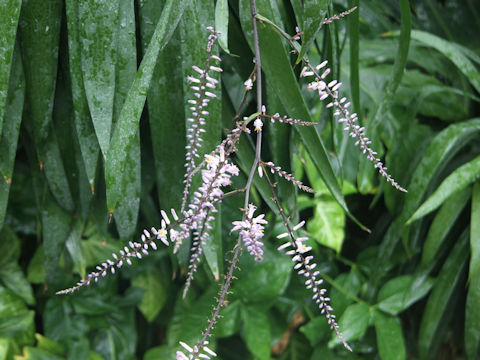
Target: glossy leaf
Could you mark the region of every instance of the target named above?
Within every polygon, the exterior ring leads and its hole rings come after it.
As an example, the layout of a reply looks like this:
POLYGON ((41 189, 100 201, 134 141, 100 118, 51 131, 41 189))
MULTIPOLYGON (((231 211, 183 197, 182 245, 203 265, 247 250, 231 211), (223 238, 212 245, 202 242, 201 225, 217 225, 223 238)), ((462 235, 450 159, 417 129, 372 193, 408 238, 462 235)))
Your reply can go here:
POLYGON ((94 126, 93 125, 83 84, 83 73, 81 59, 81 45, 79 32, 78 17, 78 1, 74 0, 65 0, 68 34, 69 66, 72 96, 73 105, 74 107, 75 125, 83 160, 91 190, 94 192, 94 185, 95 175, 99 153, 99 146, 94 126))
POLYGON ((5 114, 5 120, 3 123, 3 130, 0 135, 0 148, 2 152, 0 159, 0 174, 3 176, 0 179, 0 230, 3 226, 4 220, 7 207, 12 178, 15 159, 24 105, 25 85, 24 75, 20 56, 20 52, 17 46, 13 56, 11 67, 10 84, 3 113, 5 114))
POLYGON ((116 40, 119 14, 119 0, 107 0, 97 1, 83 0, 78 2, 78 20, 79 38, 81 46, 81 61, 85 91, 99 145, 105 157, 109 147, 112 127, 113 108, 115 91, 115 70, 117 62, 116 40))
MULTIPOLYGON (((356 303, 348 306, 340 318, 339 322, 340 330, 344 338, 347 342, 359 339, 364 336, 369 325, 371 314, 369 304, 362 302, 360 303, 356 303)), ((335 333, 332 334, 332 339, 329 343, 329 349, 336 345, 341 344, 335 333)))
POLYGON ((296 61, 297 65, 301 62, 307 51, 313 43, 322 25, 328 10, 331 0, 307 0, 303 2, 303 25, 301 29, 304 33, 302 36, 302 45, 296 61))
POLYGON ((169 0, 165 5, 151 40, 129 91, 115 128, 105 163, 107 191, 107 208, 112 213, 120 199, 120 194, 111 190, 117 188, 121 175, 125 171, 126 157, 130 145, 138 131, 138 124, 145 102, 147 93, 159 52, 168 42, 189 0, 183 0, 177 1, 169 0))
POLYGON ((438 332, 442 325, 446 325, 446 321, 453 315, 453 309, 448 306, 458 287, 462 285, 461 281, 463 272, 466 262, 468 251, 468 237, 465 232, 458 240, 444 264, 436 280, 431 294, 424 311, 419 332, 419 338, 418 342, 420 359, 425 359, 429 357, 434 357, 441 340, 438 332))
POLYGON ((144 290, 142 301, 138 306, 140 310, 147 320, 148 322, 152 322, 156 317, 164 305, 167 299, 167 287, 161 273, 155 271, 151 271, 139 274, 132 279, 132 285, 140 288, 144 290))
POLYGON ((467 294, 465 314, 465 346, 467 358, 473 360, 477 356, 480 343, 480 310, 478 306, 480 299, 480 184, 477 182, 473 187, 472 204, 470 226, 470 250, 469 277, 469 285, 467 294))
POLYGON ((415 292, 406 291, 410 288, 413 281, 413 277, 409 275, 404 275, 391 279, 380 289, 377 300, 378 302, 378 308, 387 313, 392 315, 396 315, 406 309, 411 305, 425 296, 431 289, 434 283, 433 279, 428 279, 420 284, 422 285, 415 288, 415 292))
POLYGON ((407 358, 406 353, 406 348, 401 323, 399 318, 388 315, 385 315, 380 312, 374 312, 374 323, 376 332, 378 351, 381 358, 387 360, 402 360, 407 358))
POLYGON ((228 0, 220 0, 216 2, 215 9, 215 29, 221 33, 218 36, 218 42, 222 49, 228 54, 230 54, 228 47, 228 29, 229 17, 228 0))
POLYGON ((433 34, 419 30, 414 30, 412 33, 412 38, 422 43, 427 46, 432 47, 450 59, 465 76, 478 93, 480 90, 480 72, 475 67, 467 56, 466 56, 458 49, 458 45, 449 41, 443 39, 433 34))
POLYGON ((3 128, 5 109, 7 102, 7 97, 9 89, 9 82, 13 58, 13 53, 19 17, 22 1, 20 0, 10 0, 0 3, 0 12, 2 16, 0 20, 0 59, 3 59, 0 63, 0 136, 1 138, 3 128))
POLYGON ((440 185, 436 190, 419 208, 406 223, 409 224, 437 209, 451 195, 460 191, 477 179, 480 175, 480 156, 461 166, 451 173, 440 185))
MULTIPOLYGON (((23 54, 29 109, 33 125, 33 136, 37 146, 41 146, 47 137, 50 130, 55 89, 55 81, 57 73, 58 49, 60 26, 61 1, 57 0, 46 2, 39 0, 34 0, 22 3, 22 19, 20 23, 22 52, 23 54), (41 68, 37 64, 42 64, 41 68)), ((40 147, 39 156, 40 162, 44 161, 44 154, 40 147)))
POLYGON ((244 322, 244 335, 247 347, 254 356, 260 360, 270 360, 270 345, 271 339, 269 319, 265 312, 254 307, 244 307, 242 310, 242 318, 244 322))
POLYGON ((421 262, 422 266, 428 266, 434 263, 435 260, 438 260, 438 253, 449 232, 456 222, 463 209, 471 197, 471 190, 467 188, 450 196, 438 212, 429 228, 423 248, 421 262))

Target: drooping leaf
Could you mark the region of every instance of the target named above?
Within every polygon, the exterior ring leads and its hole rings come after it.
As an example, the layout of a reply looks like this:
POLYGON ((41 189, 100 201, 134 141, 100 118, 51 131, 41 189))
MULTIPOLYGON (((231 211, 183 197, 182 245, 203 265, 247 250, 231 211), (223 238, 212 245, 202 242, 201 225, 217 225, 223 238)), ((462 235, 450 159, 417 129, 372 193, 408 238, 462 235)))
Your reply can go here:
POLYGON ((147 320, 148 322, 152 322, 156 317, 166 302, 168 294, 168 287, 160 272, 156 271, 148 271, 148 272, 139 274, 132 279, 132 285, 140 288, 144 290, 142 301, 138 306, 140 310, 147 320))
POLYGON ((130 145, 138 131, 138 123, 145 103, 146 97, 156 62, 160 51, 168 42, 186 6, 191 1, 187 0, 174 1, 169 0, 165 5, 151 40, 129 91, 114 131, 109 150, 106 157, 105 169, 107 190, 107 206, 109 211, 113 212, 121 196, 118 187, 122 172, 125 170, 126 158, 130 145))
POLYGON ((228 29, 229 17, 228 0, 220 0, 216 2, 215 9, 215 26, 216 30, 220 32, 218 36, 218 42, 222 49, 228 54, 230 53, 228 46, 228 29))
POLYGON ((477 179, 480 175, 480 156, 476 158, 458 168, 449 175, 436 190, 416 211, 407 222, 407 225, 437 209, 451 195, 460 191, 477 179))
MULTIPOLYGON (((0 111, 0 117, 2 112, 5 116, 3 124, 3 131, 0 132, 0 149, 2 149, 2 155, 0 159, 0 229, 3 227, 12 179, 15 158, 20 130, 20 125, 24 106, 25 84, 23 69, 20 57, 20 51, 16 46, 11 63, 10 85, 6 97, 5 108, 0 111)), ((1 97, 1 89, 0 91, 0 99, 1 97)))
MULTIPOLYGON (((349 305, 339 320, 340 331, 346 342, 356 340, 364 336, 369 325, 371 314, 369 305, 364 302, 349 305)), ((329 349, 341 343, 335 333, 332 334, 332 339, 329 343, 329 349)))
POLYGON ((75 120, 75 126, 78 139, 87 176, 92 192, 95 191, 94 187, 95 175, 99 153, 99 145, 91 117, 83 83, 83 75, 81 57, 81 42, 79 33, 78 16, 78 1, 72 0, 65 0, 67 26, 68 32, 69 66, 72 96, 75 120))
POLYGON ((1 138, 4 120, 5 109, 7 102, 7 95, 9 91, 10 77, 13 58, 13 54, 17 29, 22 0, 8 0, 0 3, 0 12, 2 16, 0 20, 0 59, 3 59, 0 63, 0 138, 1 138))
POLYGON ((421 264, 424 266, 432 265, 434 261, 438 259, 438 252, 447 236, 447 235, 454 225, 461 212, 471 197, 471 190, 467 188, 450 196, 447 201, 443 204, 441 208, 436 215, 431 225, 427 234, 422 253, 421 264))

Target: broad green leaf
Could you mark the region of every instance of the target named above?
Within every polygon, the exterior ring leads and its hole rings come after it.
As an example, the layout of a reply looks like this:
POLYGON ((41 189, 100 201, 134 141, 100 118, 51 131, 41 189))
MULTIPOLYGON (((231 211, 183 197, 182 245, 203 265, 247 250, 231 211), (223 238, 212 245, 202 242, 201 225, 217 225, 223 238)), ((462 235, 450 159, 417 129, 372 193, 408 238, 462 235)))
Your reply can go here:
MULTIPOLYGON (((136 53, 135 18, 134 4, 133 0, 120 0, 117 39, 117 60, 115 88, 115 100, 113 112, 114 118, 114 123, 117 120, 124 103, 125 98, 135 77, 137 60, 136 53)), ((140 203, 141 183, 140 135, 141 134, 137 133, 130 145, 126 161, 125 170, 122 175, 121 184, 119 189, 121 196, 114 215, 116 226, 121 238, 130 238, 134 233, 136 229, 140 203)))
POLYGON ((115 73, 117 61, 117 34, 119 11, 119 0, 102 0, 98 1, 88 0, 80 0, 78 4, 78 22, 79 38, 81 46, 81 65, 83 73, 83 82, 88 103, 99 145, 102 152, 105 157, 109 147, 112 128, 112 123, 115 89, 115 73))
POLYGON ((240 313, 242 309, 242 305, 240 301, 236 301, 227 304, 221 311, 221 316, 218 320, 214 330, 216 338, 228 337, 234 335, 238 331, 240 324, 240 313))
MULTIPOLYGON (((4 220, 6 212, 11 184, 16 153, 24 104, 25 82, 21 59, 21 55, 18 47, 16 47, 11 62, 11 66, 10 83, 6 97, 5 108, 1 109, 0 103, 0 113, 5 113, 5 120, 3 123, 3 132, 0 128, 0 148, 2 152, 0 159, 0 230, 3 226, 4 220)), ((1 97, 1 89, 0 91, 0 99, 1 97)))
POLYGON ((458 50, 458 44, 448 41, 430 33, 419 30, 412 30, 412 39, 416 40, 427 46, 434 48, 452 61, 465 76, 473 87, 475 88, 477 92, 480 92, 480 72, 475 67, 467 56, 458 50))
POLYGON ((256 358, 260 360, 269 360, 270 358, 271 337, 270 330, 270 325, 268 317, 265 311, 251 306, 242 307, 242 318, 244 322, 244 333, 243 333, 247 347, 256 358))
POLYGON ((399 318, 384 314, 380 312, 375 312, 373 317, 376 331, 378 351, 381 358, 387 360, 401 360, 406 359, 406 348, 401 323, 399 318))
POLYGON ((480 184, 477 180, 473 188, 472 201, 471 217, 470 222, 470 250, 471 248, 469 271, 469 279, 480 274, 480 184))
POLYGON ((0 359, 3 360, 8 360, 13 358, 14 350, 14 344, 12 340, 8 338, 0 338, 0 359))
MULTIPOLYGON (((364 302, 349 305, 339 320, 340 331, 347 342, 356 340, 364 336, 368 328, 371 316, 370 308, 368 304, 364 302)), ((332 340, 328 343, 330 349, 341 343, 334 332, 332 335, 332 340)))
POLYGON ((60 344, 38 333, 35 336, 37 342, 37 346, 38 348, 46 350, 54 354, 59 356, 63 356, 65 352, 65 348, 60 344))
POLYGON ((126 159, 130 145, 138 131, 138 124, 144 105, 155 65, 160 51, 166 44, 169 40, 189 0, 169 0, 165 5, 149 45, 144 56, 128 94, 116 125, 107 155, 105 165, 107 192, 107 206, 109 211, 113 212, 120 198, 120 193, 113 193, 112 189, 116 189, 121 178, 121 174, 125 171, 126 159))
POLYGON ((470 280, 467 295, 465 310, 465 351, 468 359, 473 360, 477 358, 480 344, 480 310, 478 305, 480 302, 480 273, 477 273, 470 278, 470 280))
MULTIPOLYGON (((259 24, 258 28, 262 62, 263 69, 272 87, 277 89, 278 95, 286 110, 291 117, 305 121, 312 121, 310 114, 292 69, 287 52, 283 45, 279 34, 273 29, 270 26, 259 24)), ((346 204, 337 181, 334 174, 325 148, 316 130, 312 127, 295 126, 296 131, 299 133, 302 142, 312 158, 319 172, 332 194, 349 216, 360 226, 365 229, 353 216, 350 212, 346 204)), ((242 0, 240 3, 240 16, 245 35, 248 40, 253 39, 253 33, 251 13, 248 1, 242 0)), ((273 18, 272 10, 267 1, 257 4, 259 13, 269 18, 273 18)), ((275 108, 269 110, 275 113, 275 108)), ((250 42, 251 49, 253 44, 250 42)))
MULTIPOLYGON (((172 208, 180 210, 181 200, 179 194, 183 192, 185 141, 185 118, 184 107, 178 104, 184 104, 183 87, 178 85, 183 83, 184 76, 181 59, 172 55, 180 52, 180 32, 178 28, 174 32, 171 39, 165 47, 159 54, 148 93, 147 102, 155 168, 155 176, 158 192, 158 199, 161 208, 167 211, 172 208)), ((139 8, 140 25, 143 49, 146 48, 152 36, 161 13, 157 1, 153 0, 141 1, 139 8)))
POLYGON ((20 346, 29 345, 33 344, 34 340, 35 325, 34 322, 34 311, 28 309, 24 302, 18 297, 0 285, 0 338, 4 337, 12 339, 20 346))
MULTIPOLYGON (((7 102, 7 96, 9 91, 12 62, 13 62, 13 54, 17 29, 22 0, 7 0, 0 3, 0 13, 3 15, 0 19, 0 59, 3 59, 0 63, 0 138, 1 138, 4 120, 5 109, 7 102)), ((1 227, 1 220, 0 222, 0 229, 1 227)))
POLYGON ((314 347, 322 340, 327 338, 330 334, 330 328, 328 324, 327 319, 323 316, 319 316, 310 320, 307 324, 300 327, 300 332, 304 334, 309 341, 311 346, 314 347))
POLYGON ((468 234, 464 232, 453 248, 443 266, 435 282, 433 289, 426 306, 421 321, 418 339, 419 355, 420 359, 434 358, 436 351, 442 340, 440 332, 447 324, 450 317, 454 315, 453 309, 449 304, 458 293, 456 293, 461 285, 462 275, 466 264, 468 252, 468 234))
POLYGON ((480 175, 480 155, 474 159, 458 168, 449 175, 440 185, 435 191, 418 209, 407 222, 407 225, 437 209, 450 196, 462 190, 476 180, 480 175))
POLYGON ((218 42, 222 49, 228 54, 230 54, 228 47, 228 29, 229 17, 228 0, 217 0, 215 7, 215 28, 219 33, 218 38, 218 42))
POLYGON ((70 232, 67 239, 65 243, 66 248, 69 254, 73 261, 74 267, 74 271, 78 272, 82 279, 85 278, 86 272, 86 262, 81 249, 83 225, 81 219, 74 219, 70 232))
MULTIPOLYGON (((207 325, 207 321, 210 317, 212 312, 212 306, 215 302, 214 297, 217 293, 217 289, 215 285, 209 289, 200 297, 196 299, 191 298, 193 291, 189 292, 186 301, 181 301, 181 294, 176 301, 172 319, 167 330, 167 344, 173 349, 185 351, 179 344, 180 340, 192 346, 200 340, 203 331, 207 325)), ((215 347, 210 343, 209 348, 213 349, 215 347)))
POLYGON ((287 287, 292 269, 291 260, 286 256, 280 257, 270 249, 264 249, 264 259, 258 263, 254 263, 254 259, 248 259, 251 266, 247 272, 245 266, 241 264, 242 272, 242 277, 237 280, 233 286, 234 292, 234 296, 241 298, 244 303, 251 303, 266 302, 274 299, 281 294, 287 287))
POLYGON ((429 228, 423 248, 421 262, 424 267, 432 264, 438 259, 438 252, 440 249, 449 232, 456 222, 463 209, 471 197, 471 191, 469 187, 451 195, 438 212, 429 228))
POLYGON ((480 302, 480 184, 477 182, 473 187, 472 206, 470 224, 470 251, 469 278, 469 285, 467 295, 465 314, 465 348, 468 360, 473 360, 477 356, 480 343, 480 310, 478 306, 480 302))
POLYGON ((33 125, 33 136, 39 155, 40 164, 44 162, 48 156, 42 150, 41 146, 49 135, 52 118, 52 112, 54 103, 55 85, 57 74, 57 67, 62 4, 62 0, 54 0, 46 2, 42 0, 30 0, 23 2, 22 6, 20 26, 21 44, 26 81, 29 110, 33 125))
POLYGON ((37 249, 30 262, 27 269, 27 279, 29 283, 36 284, 43 284, 45 281, 45 258, 42 244, 37 249))
POLYGON ((163 345, 161 346, 153 347, 146 352, 143 359, 146 360, 161 360, 166 359, 175 358, 175 353, 167 346, 163 345))
POLYGON ((421 284, 421 286, 417 287, 415 292, 408 292, 413 281, 413 277, 410 275, 402 275, 388 281, 380 290, 377 299, 378 305, 377 303, 378 308, 387 313, 392 315, 396 315, 409 307, 409 306, 423 297, 429 292, 434 282, 432 279, 428 279, 421 284))
POLYGON ((18 360, 20 359, 31 360, 61 360, 65 358, 63 357, 55 354, 43 349, 29 346, 28 346, 23 349, 23 352, 21 356, 18 356, 14 357, 18 360))
POLYGON ((322 25, 328 10, 329 5, 331 4, 331 0, 305 0, 303 3, 303 26, 301 29, 304 33, 302 36, 302 45, 296 61, 297 64, 299 64, 313 43, 322 25))
POLYGON ((132 285, 140 288, 144 290, 142 301, 138 306, 140 310, 147 320, 148 322, 152 322, 156 317, 166 302, 168 295, 168 290, 166 282, 162 277, 163 274, 157 271, 150 271, 141 273, 132 279, 132 285))
POLYGON ((82 45, 80 40, 78 20, 78 1, 74 0, 65 0, 68 41, 69 71, 74 112, 76 133, 78 137, 83 160, 92 193, 96 190, 94 188, 95 176, 99 154, 99 146, 94 126, 93 125, 83 84, 83 76, 81 52, 82 45))

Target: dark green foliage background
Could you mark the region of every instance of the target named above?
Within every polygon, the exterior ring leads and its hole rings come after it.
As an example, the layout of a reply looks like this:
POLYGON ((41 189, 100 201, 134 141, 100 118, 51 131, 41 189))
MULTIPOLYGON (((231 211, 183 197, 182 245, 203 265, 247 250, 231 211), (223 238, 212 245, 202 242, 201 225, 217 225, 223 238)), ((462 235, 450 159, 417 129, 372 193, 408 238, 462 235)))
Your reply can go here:
MULTIPOLYGON (((315 255, 343 333, 354 349, 352 354, 340 346, 287 258, 277 251, 276 234, 283 232, 264 181, 255 180, 253 198, 271 221, 265 235, 265 260, 257 264, 244 253, 229 302, 210 342, 220 359, 427 359, 478 358, 480 335, 480 112, 480 7, 475 0, 414 1, 350 0, 257 0, 259 13, 292 35, 298 25, 304 32, 302 50, 314 65, 328 58, 334 77, 345 83, 342 87, 394 178, 409 191, 406 195, 389 186, 362 156, 325 107, 298 76, 301 69, 286 43, 268 23, 259 25, 265 104, 270 114, 278 113, 308 121, 319 121, 315 129, 265 125, 262 160, 271 160, 317 190, 314 197, 302 194, 278 177, 278 196, 293 219, 305 219, 315 255), (355 6, 360 8, 346 18, 320 28, 321 19, 355 6)), ((190 244, 183 245, 176 256, 167 247, 94 285, 70 296, 55 296, 55 291, 69 287, 146 228, 160 225, 159 209, 180 208, 182 188, 187 102, 192 95, 185 77, 205 61, 206 26, 215 25, 225 34, 220 39, 223 72, 216 100, 209 105, 210 114, 202 152, 209 152, 232 125, 243 95, 244 83, 253 69, 252 32, 248 0, 3 0, 0 4, 0 214, 0 359, 173 359, 180 340, 193 345, 206 325, 235 239, 229 233, 231 222, 241 217, 242 199, 238 196, 224 200, 195 283, 185 301, 181 297, 190 244)), ((243 172, 233 185, 243 187, 255 151, 250 140, 242 138, 235 160, 243 172)), ((255 111, 254 95, 249 93, 246 116, 255 111)))

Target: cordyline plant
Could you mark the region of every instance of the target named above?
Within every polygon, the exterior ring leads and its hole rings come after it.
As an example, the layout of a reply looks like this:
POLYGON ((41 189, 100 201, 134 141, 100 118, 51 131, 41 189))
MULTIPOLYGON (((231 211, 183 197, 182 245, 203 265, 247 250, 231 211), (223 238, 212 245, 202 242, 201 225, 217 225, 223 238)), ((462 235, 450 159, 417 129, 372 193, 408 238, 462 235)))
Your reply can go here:
MULTIPOLYGON (((207 59, 203 66, 193 66, 194 73, 187 77, 194 96, 188 101, 191 114, 188 120, 189 125, 187 139, 183 196, 181 209, 161 210, 162 221, 159 228, 144 229, 139 241, 131 241, 124 248, 101 264, 73 287, 57 292, 57 294, 69 294, 98 281, 109 273, 113 274, 125 264, 132 265, 131 258, 141 258, 160 245, 172 246, 174 254, 184 239, 192 238, 189 263, 183 295, 185 297, 191 285, 202 257, 203 246, 209 241, 213 221, 219 205, 225 197, 238 193, 243 193, 244 201, 241 219, 232 223, 231 233, 239 234, 212 314, 200 340, 195 344, 180 343, 183 350, 177 351, 176 360, 208 359, 217 355, 208 346, 208 340, 226 302, 243 245, 247 252, 257 261, 262 261, 265 218, 265 214, 256 213, 257 207, 250 202, 251 185, 255 176, 264 177, 270 188, 272 197, 286 230, 276 238, 287 240, 277 249, 292 257, 294 270, 305 279, 304 286, 312 292, 312 298, 326 318, 330 327, 346 348, 352 350, 343 337, 320 277, 314 258, 310 253, 312 248, 306 245, 307 237, 297 234, 306 221, 293 225, 280 203, 268 172, 275 173, 305 191, 310 192, 315 191, 270 161, 262 161, 263 120, 299 126, 311 126, 316 124, 276 114, 269 115, 262 101, 262 69, 257 27, 259 22, 270 22, 257 13, 255 0, 250 0, 253 27, 253 39, 255 58, 255 67, 251 76, 244 82, 246 92, 251 91, 255 82, 257 112, 236 122, 223 141, 201 160, 199 153, 209 114, 208 105, 216 96, 212 91, 219 82, 212 76, 213 72, 222 72, 220 65, 221 60, 213 51, 219 32, 212 27, 208 27, 207 59), (231 184, 231 177, 239 175, 239 169, 232 161, 232 156, 237 150, 237 144, 243 135, 252 135, 252 129, 256 139, 255 155, 245 186, 225 194, 223 188, 231 184), (201 185, 192 192, 193 179, 197 176, 201 176, 201 185)), ((392 186, 402 191, 406 191, 386 172, 386 168, 370 146, 371 142, 365 134, 365 129, 359 125, 357 115, 349 110, 350 102, 339 94, 342 83, 328 77, 331 71, 326 60, 315 67, 303 56, 304 67, 299 77, 309 78, 308 89, 315 91, 321 101, 327 101, 326 108, 333 108, 339 123, 360 149, 392 186)), ((299 53, 298 41, 302 34, 299 29, 293 37, 275 27, 290 43, 294 53, 299 53)), ((328 24, 349 14, 353 9, 324 20, 324 24, 328 24)))

